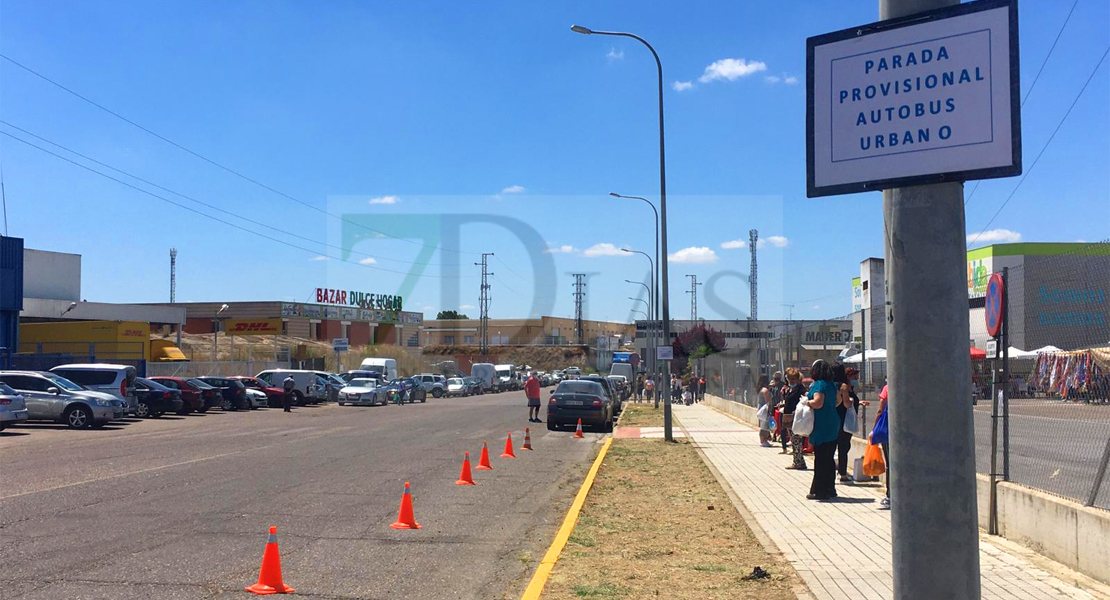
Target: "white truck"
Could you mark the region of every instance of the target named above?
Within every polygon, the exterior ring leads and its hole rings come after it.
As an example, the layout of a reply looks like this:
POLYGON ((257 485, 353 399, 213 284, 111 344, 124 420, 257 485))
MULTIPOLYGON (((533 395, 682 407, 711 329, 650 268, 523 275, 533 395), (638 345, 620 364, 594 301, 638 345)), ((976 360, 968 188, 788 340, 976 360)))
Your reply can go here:
POLYGON ((499 390, 518 390, 522 388, 522 384, 518 373, 514 364, 499 364, 494 366, 496 374, 497 386, 499 390))
POLYGON ((360 365, 360 370, 369 371, 380 374, 386 382, 390 381, 398 377, 397 368, 397 360, 388 358, 364 358, 360 365))
POLYGON ((483 392, 498 392, 496 372, 493 363, 474 363, 471 368, 471 377, 479 380, 483 392))

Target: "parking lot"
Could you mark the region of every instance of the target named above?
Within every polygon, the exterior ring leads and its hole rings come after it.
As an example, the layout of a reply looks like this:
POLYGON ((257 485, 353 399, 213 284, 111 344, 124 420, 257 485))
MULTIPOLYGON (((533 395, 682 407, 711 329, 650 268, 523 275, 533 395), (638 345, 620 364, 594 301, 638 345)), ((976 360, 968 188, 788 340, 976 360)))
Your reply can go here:
POLYGON ((0 539, 0 587, 5 598, 216 598, 248 596, 242 587, 255 583, 269 526, 277 526, 285 582, 306 598, 500 598, 517 593, 547 544, 594 452, 595 433, 576 441, 570 432, 549 433, 543 425, 533 425, 533 453, 519 451, 527 416, 522 392, 373 407, 342 407, 332 404, 295 408, 291 415, 272 409, 116 421, 100 429, 74 431, 61 424, 33 423, 0 432, 0 539), (495 470, 475 472, 478 486, 455 486, 464 450, 476 461, 483 441, 488 440, 495 470), (392 531, 404 481, 411 481, 418 531, 392 531), (499 459, 507 430, 513 432, 517 459, 499 459))

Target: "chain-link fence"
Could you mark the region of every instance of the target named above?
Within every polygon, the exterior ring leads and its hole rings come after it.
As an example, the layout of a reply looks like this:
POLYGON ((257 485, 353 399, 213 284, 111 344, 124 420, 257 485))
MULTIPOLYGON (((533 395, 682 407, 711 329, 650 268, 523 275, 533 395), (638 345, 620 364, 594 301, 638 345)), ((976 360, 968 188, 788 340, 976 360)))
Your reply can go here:
MULTIPOLYGON (((990 271, 1005 275, 1004 300, 1007 332, 996 343, 998 357, 973 361, 974 408, 977 470, 990 475, 992 450, 995 454, 995 473, 1001 478, 1091 506, 1110 509, 1110 483, 1106 474, 1110 451, 1110 296, 1110 242, 1075 247, 1064 253, 1027 253, 1019 257, 995 257, 990 271)), ((979 309, 974 302, 971 316, 973 340, 979 348, 988 348, 984 312, 988 301, 984 298, 979 309)))

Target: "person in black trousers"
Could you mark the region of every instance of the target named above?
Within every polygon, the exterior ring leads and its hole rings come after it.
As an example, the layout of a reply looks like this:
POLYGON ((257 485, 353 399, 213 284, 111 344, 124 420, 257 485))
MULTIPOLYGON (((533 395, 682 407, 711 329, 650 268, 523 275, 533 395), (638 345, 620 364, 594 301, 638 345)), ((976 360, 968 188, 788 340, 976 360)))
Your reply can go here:
POLYGON ((851 447, 852 433, 845 431, 843 427, 848 409, 852 407, 854 402, 858 400, 851 383, 848 371, 843 365, 839 364, 833 367, 834 381, 837 387, 836 410, 841 427, 839 431, 836 445, 837 453, 837 466, 840 482, 844 483, 853 481, 847 472, 848 456, 851 447))

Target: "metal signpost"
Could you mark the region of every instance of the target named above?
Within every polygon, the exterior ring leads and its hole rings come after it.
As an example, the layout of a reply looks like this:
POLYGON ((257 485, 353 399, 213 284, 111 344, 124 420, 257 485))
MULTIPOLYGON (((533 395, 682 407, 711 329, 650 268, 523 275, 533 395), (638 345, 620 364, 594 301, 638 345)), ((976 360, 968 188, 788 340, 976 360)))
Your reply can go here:
POLYGON ((811 197, 882 190, 884 203, 888 372, 890 400, 890 458, 898 473, 891 481, 894 598, 898 600, 980 599, 979 563, 970 361, 967 355, 969 324, 965 272, 966 244, 962 181, 1021 174, 1021 152, 1017 9, 1016 0, 984 0, 962 4, 955 0, 880 0, 880 21, 807 39, 807 195, 811 197))
POLYGON ((349 342, 348 338, 333 338, 332 342, 333 344, 333 352, 335 353, 336 361, 336 367, 337 371, 342 371, 342 366, 340 363, 340 354, 349 351, 349 342))
POLYGON ((996 273, 991 276, 987 289, 985 301, 985 323, 988 334, 992 339, 987 342, 987 359, 991 360, 992 381, 991 392, 991 455, 988 533, 998 535, 997 500, 997 456, 998 421, 1000 404, 999 399, 999 372, 994 361, 997 357, 998 338, 1003 329, 1005 306, 1004 300, 1005 286, 1002 276, 996 273))

